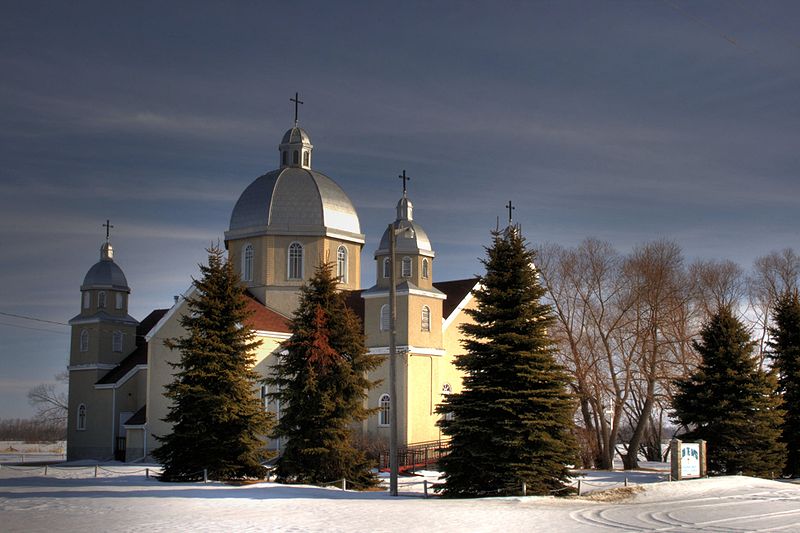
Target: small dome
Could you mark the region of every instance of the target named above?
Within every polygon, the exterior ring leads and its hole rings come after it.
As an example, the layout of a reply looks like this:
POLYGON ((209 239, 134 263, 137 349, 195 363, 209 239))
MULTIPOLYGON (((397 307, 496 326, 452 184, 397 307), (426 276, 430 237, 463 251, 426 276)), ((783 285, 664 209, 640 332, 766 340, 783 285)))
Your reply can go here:
POLYGON ((226 239, 237 237, 227 233, 241 233, 246 235, 256 233, 289 234, 326 234, 331 231, 344 233, 350 237, 364 239, 360 234, 360 223, 354 206, 342 189, 330 178, 321 173, 309 169, 294 167, 284 167, 261 176, 248 186, 238 199, 231 216, 229 230, 226 234, 226 239))
POLYGON ((306 131, 299 127, 295 126, 287 131, 284 135, 281 144, 291 144, 302 143, 311 144, 310 138, 306 131))
POLYGON ((122 270, 113 260, 113 249, 107 241, 101 248, 101 259, 88 270, 80 290, 95 289, 110 289, 130 292, 125 275, 122 270))
MULTIPOLYGON (((400 232, 397 236, 396 245, 396 249, 397 253, 407 253, 433 256, 434 253, 427 235, 420 225, 413 221, 413 205, 404 192, 404 195, 397 204, 397 217, 396 222, 399 228, 408 228, 408 230, 400 232)), ((376 256, 389 253, 389 229, 387 228, 384 232, 380 242, 379 248, 375 253, 376 256)))

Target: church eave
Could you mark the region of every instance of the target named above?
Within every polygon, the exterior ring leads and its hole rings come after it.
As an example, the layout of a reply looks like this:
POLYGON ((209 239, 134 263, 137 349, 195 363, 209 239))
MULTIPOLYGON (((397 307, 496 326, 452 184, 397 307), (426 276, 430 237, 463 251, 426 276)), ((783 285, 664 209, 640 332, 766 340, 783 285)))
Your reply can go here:
POLYGON ((286 236, 309 237, 329 237, 335 239, 361 244, 365 244, 365 235, 326 227, 325 226, 287 227, 279 228, 267 226, 255 226, 234 230, 229 230, 224 233, 225 242, 227 243, 233 240, 252 238, 264 236, 286 236))
POLYGON ((97 312, 88 316, 77 315, 68 321, 69 326, 76 325, 99 323, 112 323, 122 325, 129 325, 136 326, 140 323, 129 315, 125 315, 125 317, 119 317, 111 315, 105 312, 97 312))

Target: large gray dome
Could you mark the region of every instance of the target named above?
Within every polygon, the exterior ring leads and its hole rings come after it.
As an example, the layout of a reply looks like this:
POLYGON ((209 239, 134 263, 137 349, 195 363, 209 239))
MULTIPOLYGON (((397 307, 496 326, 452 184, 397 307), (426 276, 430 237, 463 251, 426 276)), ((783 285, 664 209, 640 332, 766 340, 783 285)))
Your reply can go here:
POLYGON ((354 206, 342 189, 330 178, 321 173, 309 169, 296 167, 284 167, 261 176, 248 186, 238 199, 231 216, 229 230, 226 234, 226 239, 258 233, 273 234, 321 234, 340 233, 353 238, 364 239, 360 232, 360 223, 354 206))
POLYGON ((97 289, 110 289, 130 292, 125 275, 122 270, 113 260, 113 249, 109 243, 104 243, 101 249, 101 260, 92 266, 87 273, 80 290, 97 289))
MULTIPOLYGON (((425 255, 433 257, 434 253, 429 239, 426 233, 420 225, 412 220, 413 206, 411 202, 404 193, 404 195, 397 204, 397 218, 395 222, 398 228, 409 228, 409 230, 400 232, 397 236, 396 241, 396 252, 425 255)), ((381 239, 379 247, 374 256, 384 255, 389 253, 389 230, 387 226, 381 239)))

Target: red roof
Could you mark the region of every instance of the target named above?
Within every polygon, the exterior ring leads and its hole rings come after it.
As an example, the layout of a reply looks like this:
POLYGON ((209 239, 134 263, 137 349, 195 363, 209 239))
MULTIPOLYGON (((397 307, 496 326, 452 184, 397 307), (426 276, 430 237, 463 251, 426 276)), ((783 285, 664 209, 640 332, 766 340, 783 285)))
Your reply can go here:
POLYGON ((247 299, 247 309, 252 312, 249 321, 249 325, 254 329, 260 331, 269 331, 283 333, 291 333, 289 326, 289 319, 286 317, 266 307, 253 297, 250 293, 246 293, 247 299))

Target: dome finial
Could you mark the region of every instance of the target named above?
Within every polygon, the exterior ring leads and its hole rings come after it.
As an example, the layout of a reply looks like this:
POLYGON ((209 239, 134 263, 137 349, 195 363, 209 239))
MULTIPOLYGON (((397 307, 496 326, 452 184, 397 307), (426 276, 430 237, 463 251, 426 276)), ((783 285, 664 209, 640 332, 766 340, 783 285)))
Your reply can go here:
POLYGON ((397 205, 397 221, 404 220, 410 221, 413 220, 412 211, 413 213, 413 206, 407 195, 407 181, 411 179, 411 177, 407 176, 405 170, 403 170, 402 174, 397 177, 403 180, 403 195, 397 205))
POLYGON ((294 102, 295 106, 295 113, 294 124, 296 128, 298 124, 298 105, 300 105, 304 103, 304 102, 299 100, 299 93, 297 92, 296 91, 294 99, 290 98, 290 102, 294 102))
POLYGON ((110 224, 110 220, 107 219, 105 224, 101 225, 106 228, 106 241, 101 247, 101 255, 100 259, 103 261, 113 261, 113 248, 110 243, 110 229, 114 227, 114 226, 110 224))
POLYGON ((407 176, 406 173, 405 168, 402 172, 402 174, 398 176, 398 178, 403 180, 403 196, 406 197, 407 195, 407 181, 411 179, 411 177, 407 176))

